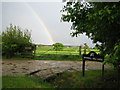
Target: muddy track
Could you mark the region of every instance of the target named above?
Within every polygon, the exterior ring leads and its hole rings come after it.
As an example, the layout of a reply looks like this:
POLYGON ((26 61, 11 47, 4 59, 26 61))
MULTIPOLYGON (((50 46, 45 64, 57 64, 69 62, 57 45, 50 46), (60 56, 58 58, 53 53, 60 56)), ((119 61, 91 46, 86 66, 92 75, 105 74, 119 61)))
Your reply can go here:
MULTIPOLYGON (((59 73, 67 71, 71 72, 72 71, 81 71, 82 69, 82 62, 80 61, 53 61, 47 60, 49 61, 45 60, 3 60, 2 63, 2 75, 15 75, 13 76, 18 75, 33 75, 40 76, 42 78, 46 78, 59 73)), ((102 63, 98 62, 86 61, 86 66, 85 70, 94 70, 101 69, 102 65, 102 63)), ((105 65, 105 69, 110 68, 110 66, 109 65, 105 65)))

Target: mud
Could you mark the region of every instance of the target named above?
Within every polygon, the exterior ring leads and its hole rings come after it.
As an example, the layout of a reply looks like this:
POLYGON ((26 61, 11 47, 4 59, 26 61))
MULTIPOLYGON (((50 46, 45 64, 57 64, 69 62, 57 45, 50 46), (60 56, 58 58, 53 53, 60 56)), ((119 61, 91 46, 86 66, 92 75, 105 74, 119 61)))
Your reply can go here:
MULTIPOLYGON (((31 75, 29 74, 33 75, 38 76, 42 78, 47 78, 51 76, 62 72, 69 71, 69 72, 76 71, 81 71, 82 69, 82 61, 52 61, 48 60, 50 61, 44 60, 3 60, 2 63, 2 74, 3 76, 10 75, 14 75, 12 76, 19 75, 31 75)), ((86 61, 86 66, 85 70, 94 70, 101 69, 102 67, 102 63, 98 62, 86 61)), ((109 65, 105 65, 105 69, 110 68, 110 66, 109 65)))

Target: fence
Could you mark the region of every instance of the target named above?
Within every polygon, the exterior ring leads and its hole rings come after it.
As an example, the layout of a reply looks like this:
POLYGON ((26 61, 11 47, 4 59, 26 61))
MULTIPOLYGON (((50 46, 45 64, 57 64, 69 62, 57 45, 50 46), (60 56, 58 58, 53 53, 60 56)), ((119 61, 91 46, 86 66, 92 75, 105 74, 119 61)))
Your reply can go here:
MULTIPOLYGON (((65 46, 62 50, 58 51, 55 51, 53 48, 53 46, 37 46, 36 51, 36 55, 35 56, 40 58, 40 59, 44 58, 42 59, 47 58, 45 59, 53 57, 51 58, 53 59, 54 58, 58 58, 58 57, 62 59, 66 59, 64 58, 69 59, 74 59, 72 58, 76 59, 74 58, 79 59, 80 59, 81 55, 84 53, 84 49, 82 47, 76 46, 65 46)), ((96 52, 99 53, 99 51, 95 49, 91 49, 91 50, 96 52)), ((88 51, 87 53, 89 53, 88 51)))

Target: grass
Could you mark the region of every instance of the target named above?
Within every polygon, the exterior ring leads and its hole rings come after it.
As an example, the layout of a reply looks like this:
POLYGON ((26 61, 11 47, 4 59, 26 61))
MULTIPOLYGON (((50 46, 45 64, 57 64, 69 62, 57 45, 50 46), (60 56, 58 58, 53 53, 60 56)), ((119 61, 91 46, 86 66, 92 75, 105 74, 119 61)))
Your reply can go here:
MULTIPOLYGON (((79 47, 64 47, 63 50, 55 52, 57 51, 53 50, 53 47, 51 46, 39 46, 38 48, 37 46, 36 52, 36 56, 38 56, 44 54, 56 54, 56 53, 60 55, 79 55, 79 47)), ((99 50, 95 49, 89 49, 92 51, 96 51, 94 52, 99 53, 99 50)), ((82 55, 84 50, 84 49, 80 50, 82 51, 82 55)), ((88 52, 87 51, 87 53, 88 53, 88 52)))
POLYGON ((50 88, 53 87, 49 84, 43 81, 42 79, 34 77, 26 76, 3 76, 2 79, 3 82, 2 83, 3 86, 1 87, 6 88, 50 88))
MULTIPOLYGON (((42 60, 67 60, 72 61, 70 60, 74 61, 78 61, 81 60, 81 56, 79 54, 79 47, 64 47, 63 50, 59 51, 57 51, 53 50, 53 47, 51 46, 39 46, 38 48, 37 46, 36 53, 36 57, 33 59, 42 60)), ((91 51, 95 51, 96 53, 100 53, 99 50, 95 49, 90 49, 91 51)), ((84 50, 85 49, 80 50, 83 52, 80 54, 83 54, 84 50)), ((88 53, 90 52, 85 52, 88 53)))
POLYGON ((3 76, 3 88, 120 88, 119 83, 120 85, 120 79, 118 84, 118 81, 117 74, 115 70, 112 69, 108 70, 105 71, 104 80, 101 76, 101 70, 92 70, 86 71, 84 78, 82 75, 82 72, 76 72, 78 71, 72 72, 64 72, 60 74, 58 74, 55 76, 49 78, 45 80, 40 79, 39 77, 27 76, 3 76))
POLYGON ((55 86, 53 87, 60 88, 120 88, 119 83, 120 85, 120 80, 118 85, 117 74, 115 71, 111 70, 107 70, 105 73, 104 79, 102 79, 101 74, 101 70, 93 70, 91 71, 86 71, 86 73, 85 77, 82 77, 82 73, 80 72, 75 72, 69 73, 71 72, 65 72, 60 75, 54 80, 52 81, 51 79, 50 83, 53 82, 51 83, 55 86))
POLYGON ((80 61, 81 60, 79 55, 61 55, 57 54, 59 55, 51 54, 46 54, 44 55, 35 57, 34 59, 37 60, 50 60, 63 61, 74 61, 72 60, 76 61, 80 61))

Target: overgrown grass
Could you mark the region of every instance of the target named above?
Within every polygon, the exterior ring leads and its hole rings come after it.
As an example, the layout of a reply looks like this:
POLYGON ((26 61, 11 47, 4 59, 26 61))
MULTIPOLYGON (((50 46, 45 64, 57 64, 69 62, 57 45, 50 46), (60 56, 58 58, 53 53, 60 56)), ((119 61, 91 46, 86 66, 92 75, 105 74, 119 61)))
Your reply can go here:
POLYGON ((87 71, 86 70, 85 75, 83 78, 82 73, 83 72, 76 72, 78 71, 72 72, 64 72, 60 74, 58 74, 45 80, 40 79, 39 77, 27 76, 3 76, 3 88, 120 88, 120 79, 118 83, 117 72, 112 69, 110 70, 106 70, 105 73, 104 78, 101 77, 101 70, 93 70, 87 71))
MULTIPOLYGON (((104 80, 101 76, 101 70, 93 70, 91 71, 86 71, 86 73, 85 77, 82 76, 82 72, 75 72, 69 73, 71 72, 65 72, 58 76, 52 81, 53 80, 47 80, 55 86, 53 87, 60 88, 120 88, 120 86, 118 84, 117 74, 116 71, 111 70, 107 70, 105 73, 104 80)), ((120 84, 120 81, 119 82, 120 84)))
POLYGON ((6 88, 51 88, 52 86, 41 79, 39 78, 28 76, 3 76, 2 79, 2 84, 3 86, 1 87, 6 88))

